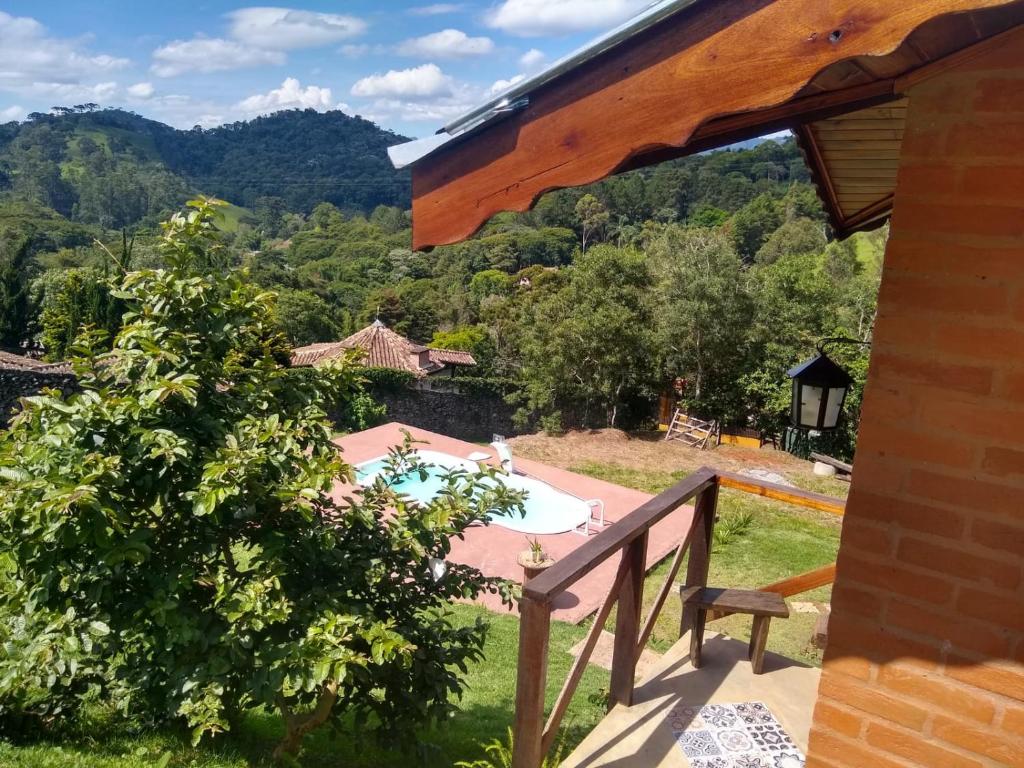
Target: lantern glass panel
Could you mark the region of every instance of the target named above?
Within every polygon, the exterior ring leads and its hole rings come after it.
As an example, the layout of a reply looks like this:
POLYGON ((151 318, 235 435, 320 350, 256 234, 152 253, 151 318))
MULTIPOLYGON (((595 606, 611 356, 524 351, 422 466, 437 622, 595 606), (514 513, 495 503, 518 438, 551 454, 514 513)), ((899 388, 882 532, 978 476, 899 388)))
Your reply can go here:
POLYGON ((846 388, 840 387, 833 387, 828 390, 828 399, 821 429, 833 429, 837 426, 841 410, 846 392, 846 388))
POLYGON ((801 385, 800 402, 799 424, 804 427, 815 428, 818 426, 818 420, 823 392, 823 388, 804 384, 801 385))

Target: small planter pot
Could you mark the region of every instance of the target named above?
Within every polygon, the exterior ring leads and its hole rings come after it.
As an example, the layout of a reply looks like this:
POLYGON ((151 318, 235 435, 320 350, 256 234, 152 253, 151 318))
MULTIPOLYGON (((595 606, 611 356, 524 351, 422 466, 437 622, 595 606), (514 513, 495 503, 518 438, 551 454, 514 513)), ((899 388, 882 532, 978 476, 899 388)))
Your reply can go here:
POLYGON ((525 550, 520 552, 517 559, 518 563, 524 570, 523 584, 525 584, 550 567, 556 562, 553 559, 544 554, 541 560, 535 560, 532 550, 525 550))

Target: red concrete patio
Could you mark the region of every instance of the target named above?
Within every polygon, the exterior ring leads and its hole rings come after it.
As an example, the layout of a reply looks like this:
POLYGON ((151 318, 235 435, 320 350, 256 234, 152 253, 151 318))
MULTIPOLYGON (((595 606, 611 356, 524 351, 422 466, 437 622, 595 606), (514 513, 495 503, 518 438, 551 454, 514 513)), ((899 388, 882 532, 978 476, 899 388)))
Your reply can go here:
MULTIPOLYGON (((420 447, 464 458, 475 452, 487 452, 492 458, 486 463, 498 465, 491 448, 394 422, 340 438, 336 442, 343 449, 346 462, 356 464, 385 455, 390 447, 401 444, 406 429, 415 439, 426 443, 420 447)), ((522 569, 517 563, 517 554, 528 547, 525 535, 496 525, 469 529, 463 541, 453 541, 451 559, 478 568, 486 575, 522 581, 522 569)), ((516 469, 584 499, 598 498, 604 502, 606 524, 611 525, 652 497, 648 494, 515 456, 516 469)), ((613 558, 596 568, 554 601, 553 618, 577 624, 598 609, 611 588, 618 565, 617 559, 613 558)), ((648 570, 673 552, 691 524, 693 510, 688 506, 656 525, 650 532, 647 554, 648 570)), ((587 540, 583 535, 571 533, 538 536, 546 552, 556 560, 564 557, 587 540)), ((488 595, 479 601, 493 610, 506 610, 496 596, 488 595)), ((348 487, 339 482, 333 495, 337 497, 348 487)))

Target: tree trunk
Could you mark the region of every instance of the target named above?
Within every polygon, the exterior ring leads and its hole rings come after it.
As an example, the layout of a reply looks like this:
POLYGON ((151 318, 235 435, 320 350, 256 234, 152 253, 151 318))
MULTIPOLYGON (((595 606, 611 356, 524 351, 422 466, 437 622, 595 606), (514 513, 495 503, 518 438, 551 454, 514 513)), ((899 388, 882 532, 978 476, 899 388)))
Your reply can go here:
POLYGON ((285 755, 295 757, 299 752, 303 738, 307 734, 326 722, 337 699, 338 681, 331 680, 325 683, 315 708, 308 715, 302 716, 293 713, 282 695, 278 695, 278 705, 283 717, 286 729, 285 736, 275 749, 273 755, 276 761, 283 761, 285 755))

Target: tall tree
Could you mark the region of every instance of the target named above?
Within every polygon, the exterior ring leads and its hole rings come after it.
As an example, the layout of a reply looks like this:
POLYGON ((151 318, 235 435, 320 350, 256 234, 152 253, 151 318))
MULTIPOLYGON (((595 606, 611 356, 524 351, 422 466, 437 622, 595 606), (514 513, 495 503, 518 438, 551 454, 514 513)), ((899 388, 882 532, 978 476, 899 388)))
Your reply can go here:
POLYGON ((626 396, 644 389, 652 380, 652 319, 648 300, 651 278, 644 255, 634 250, 600 244, 580 256, 568 271, 568 279, 563 289, 545 295, 528 313, 521 343, 523 384, 529 405, 543 412, 557 412, 562 406, 581 407, 584 424, 590 420, 595 410, 600 411, 607 426, 615 426, 626 396))
POLYGON ((7 241, 0 245, 0 346, 17 349, 28 338, 31 319, 31 310, 29 298, 29 276, 28 272, 31 255, 30 242, 27 238, 15 243, 7 241))
POLYGON ((657 313, 657 342, 665 373, 670 379, 681 378, 685 382, 683 397, 688 406, 703 415, 728 422, 741 420, 745 414, 744 391, 742 379, 749 361, 749 329, 752 303, 748 290, 748 279, 742 261, 725 233, 720 230, 697 229, 669 226, 649 244, 649 252, 656 283, 657 313))
POLYGON ((586 252, 589 241, 608 223, 610 215, 606 206, 592 194, 587 194, 580 198, 575 207, 576 218, 581 231, 582 243, 582 252, 586 252))

